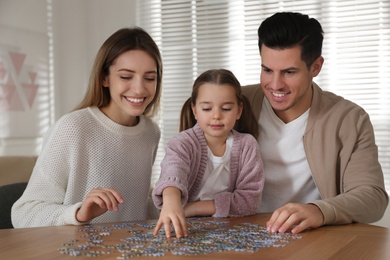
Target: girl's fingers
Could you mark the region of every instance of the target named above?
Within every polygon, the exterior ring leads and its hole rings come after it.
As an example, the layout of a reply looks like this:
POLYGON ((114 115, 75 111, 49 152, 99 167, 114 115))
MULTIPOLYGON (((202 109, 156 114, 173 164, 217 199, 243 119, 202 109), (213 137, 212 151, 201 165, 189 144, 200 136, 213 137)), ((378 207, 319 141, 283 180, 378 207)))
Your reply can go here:
POLYGON ((154 230, 153 235, 156 236, 157 236, 159 231, 161 228, 163 223, 159 221, 158 221, 154 230))
POLYGON ((176 237, 180 238, 184 236, 185 237, 189 236, 188 235, 188 233, 186 223, 186 219, 183 217, 179 217, 172 219, 173 226, 176 234, 176 237))
POLYGON ((172 222, 175 232, 177 238, 180 238, 184 235, 183 234, 181 223, 179 219, 178 218, 174 218, 173 220, 172 218, 172 222))
POLYGON ((169 238, 171 237, 170 222, 165 222, 164 224, 165 234, 166 232, 166 237, 169 238))
POLYGON ((188 237, 188 231, 186 223, 186 219, 184 217, 181 221, 182 228, 184 237, 188 237))

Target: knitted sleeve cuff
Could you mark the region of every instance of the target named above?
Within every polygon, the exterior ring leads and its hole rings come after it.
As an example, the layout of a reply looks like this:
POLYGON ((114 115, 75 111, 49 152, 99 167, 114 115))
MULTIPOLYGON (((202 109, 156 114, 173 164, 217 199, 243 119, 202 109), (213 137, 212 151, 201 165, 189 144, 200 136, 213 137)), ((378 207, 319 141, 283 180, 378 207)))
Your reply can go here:
POLYGON ((80 202, 71 206, 66 212, 64 218, 64 225, 80 225, 87 224, 90 222, 81 222, 77 221, 76 217, 76 213, 79 208, 81 208, 82 202, 80 202))

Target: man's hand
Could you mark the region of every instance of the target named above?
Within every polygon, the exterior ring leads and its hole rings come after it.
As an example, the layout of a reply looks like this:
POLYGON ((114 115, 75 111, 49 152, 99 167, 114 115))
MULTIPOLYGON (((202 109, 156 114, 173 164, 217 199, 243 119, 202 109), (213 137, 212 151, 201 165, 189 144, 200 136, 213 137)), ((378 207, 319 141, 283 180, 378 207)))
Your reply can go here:
POLYGON ((296 234, 300 232, 309 228, 317 228, 323 225, 324 218, 322 212, 316 205, 312 204, 308 204, 288 203, 275 211, 266 225, 269 232, 278 232, 283 233, 292 228, 290 233, 296 234))
POLYGON ((89 192, 82 204, 80 209, 76 213, 76 217, 77 221, 82 222, 88 222, 96 217, 100 216, 107 211, 110 210, 118 211, 118 204, 122 204, 124 201, 122 197, 116 190, 109 188, 95 188, 89 192))

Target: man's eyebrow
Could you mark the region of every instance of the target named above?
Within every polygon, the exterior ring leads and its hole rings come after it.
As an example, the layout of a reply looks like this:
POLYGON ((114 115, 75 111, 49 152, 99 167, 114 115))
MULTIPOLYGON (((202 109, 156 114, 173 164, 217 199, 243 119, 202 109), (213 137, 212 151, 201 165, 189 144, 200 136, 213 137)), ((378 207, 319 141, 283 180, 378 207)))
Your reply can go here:
POLYGON ((272 69, 268 67, 263 64, 261 64, 261 67, 266 70, 273 71, 272 69))
POLYGON ((290 67, 282 70, 283 72, 288 71, 297 71, 300 69, 295 67, 294 67, 290 67))
MULTIPOLYGON (((281 70, 282 71, 296 71, 300 69, 296 67, 289 67, 281 70)), ((273 70, 269 68, 263 64, 261 64, 261 67, 269 70, 273 70)))

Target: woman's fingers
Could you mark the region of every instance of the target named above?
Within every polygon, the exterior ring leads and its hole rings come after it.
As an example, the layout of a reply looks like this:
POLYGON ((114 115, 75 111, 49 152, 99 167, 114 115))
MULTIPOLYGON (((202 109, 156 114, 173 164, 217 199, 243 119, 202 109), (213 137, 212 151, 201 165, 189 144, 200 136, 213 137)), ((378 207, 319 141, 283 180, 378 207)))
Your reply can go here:
POLYGON ((113 210, 116 211, 120 208, 118 208, 118 204, 122 204, 124 202, 122 197, 116 190, 109 188, 95 188, 88 194, 86 200, 88 200, 92 201, 98 205, 102 208, 109 210, 113 210))

